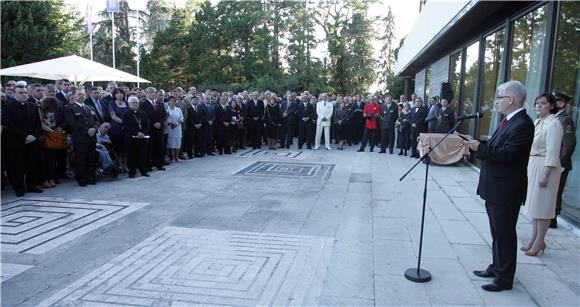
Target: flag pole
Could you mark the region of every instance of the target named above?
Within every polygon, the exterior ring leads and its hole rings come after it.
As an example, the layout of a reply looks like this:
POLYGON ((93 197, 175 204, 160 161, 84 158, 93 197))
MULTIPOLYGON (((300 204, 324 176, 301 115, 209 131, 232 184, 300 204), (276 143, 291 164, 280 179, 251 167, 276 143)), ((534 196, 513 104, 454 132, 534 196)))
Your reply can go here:
MULTIPOLYGON (((87 29, 89 31, 90 37, 90 57, 91 61, 94 61, 93 56, 93 34, 92 15, 92 5, 89 3, 87 3, 86 11, 87 29)), ((94 86, 94 81, 91 81, 91 86, 94 86)))
MULTIPOLYGON (((137 73, 137 77, 140 77, 140 51, 139 42, 139 38, 137 38, 137 43, 136 41, 137 47, 137 59, 136 63, 137 73)), ((140 86, 140 84, 138 81, 137 83, 137 88, 141 87, 140 86)))
POLYGON ((116 68, 115 61, 115 33, 114 16, 114 12, 111 12, 112 30, 112 67, 115 68, 116 68))

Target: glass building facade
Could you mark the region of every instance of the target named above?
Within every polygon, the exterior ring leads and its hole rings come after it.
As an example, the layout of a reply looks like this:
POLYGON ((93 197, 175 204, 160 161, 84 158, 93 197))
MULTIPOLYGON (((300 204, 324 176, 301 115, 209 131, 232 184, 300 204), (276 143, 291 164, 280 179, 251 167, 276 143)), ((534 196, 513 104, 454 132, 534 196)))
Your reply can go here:
MULTIPOLYGON (((525 84, 528 94, 524 105, 528 113, 535 120, 534 100, 536 96, 545 91, 560 91, 572 97, 567 112, 575 124, 577 143, 580 143, 580 20, 580 1, 559 1, 557 2, 530 2, 514 9, 508 4, 497 11, 505 15, 498 17, 490 15, 493 20, 478 20, 481 25, 472 35, 454 38, 458 44, 450 44, 453 49, 443 50, 437 58, 426 60, 422 70, 416 68, 408 70, 417 74, 429 74, 429 80, 435 79, 428 67, 443 56, 448 58, 449 67, 447 81, 453 94, 451 105, 457 115, 465 115, 477 112, 484 113, 483 118, 464 122, 459 131, 483 140, 489 139, 498 126, 501 116, 494 107, 494 97, 498 85, 508 80, 517 80, 525 84)), ((576 223, 580 222, 580 149, 576 148, 573 158, 573 169, 569 174, 563 197, 563 213, 576 223)), ((429 89, 425 87, 425 94, 441 95, 437 92, 429 93, 429 89)), ((426 54, 437 48, 432 45, 427 50, 426 54)))

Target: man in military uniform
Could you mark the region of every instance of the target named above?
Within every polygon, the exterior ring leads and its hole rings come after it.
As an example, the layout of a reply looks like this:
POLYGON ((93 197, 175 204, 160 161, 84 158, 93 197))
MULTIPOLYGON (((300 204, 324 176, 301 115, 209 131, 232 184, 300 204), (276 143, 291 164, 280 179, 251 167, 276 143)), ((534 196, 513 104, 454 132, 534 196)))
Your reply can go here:
POLYGON ((569 171, 572 170, 572 160, 571 158, 574 152, 576 144, 575 128, 573 121, 566 112, 566 103, 572 98, 561 92, 555 92, 552 94, 556 97, 558 111, 556 115, 562 126, 564 131, 560 155, 560 159, 561 165, 564 169, 561 174, 559 189, 557 196, 556 209, 556 217, 552 221, 549 228, 557 228, 557 215, 560 214, 562 206, 562 195, 566 182, 569 171))
POLYGON ((80 186, 85 186, 96 183, 95 165, 96 157, 96 134, 99 124, 96 112, 93 108, 85 104, 85 92, 84 88, 71 88, 74 98, 74 103, 68 106, 65 110, 65 120, 67 124, 71 129, 71 135, 75 157, 75 176, 77 181, 80 186))

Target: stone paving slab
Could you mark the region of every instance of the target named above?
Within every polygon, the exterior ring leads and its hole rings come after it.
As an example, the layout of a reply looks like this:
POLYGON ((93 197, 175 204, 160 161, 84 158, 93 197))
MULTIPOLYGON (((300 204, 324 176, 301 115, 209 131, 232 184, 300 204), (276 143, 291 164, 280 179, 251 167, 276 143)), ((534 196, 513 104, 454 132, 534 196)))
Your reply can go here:
POLYGON ((33 267, 33 266, 29 265, 25 265, 8 263, 0 263, 0 273, 1 271, 0 278, 1 282, 3 282, 9 279, 14 276, 19 274, 33 267))
POLYGON ((332 239, 259 233, 221 231, 167 227, 161 231, 54 295, 38 306, 68 305, 87 306, 114 304, 128 304, 151 305, 159 304, 178 305, 198 304, 251 306, 260 305, 314 305, 319 296, 332 246, 332 239))
MULTIPOLYGON (((580 231, 563 222, 559 228, 548 232, 546 254, 539 257, 528 257, 519 252, 514 290, 498 293, 486 293, 479 286, 490 281, 471 274, 474 269, 483 269, 491 260, 489 224, 483 201, 476 194, 478 170, 467 166, 430 167, 422 265, 434 277, 429 283, 417 284, 404 279, 403 272, 417 264, 425 165, 420 165, 403 180, 398 179, 417 161, 408 157, 356 151, 354 146, 342 151, 309 151, 285 150, 239 151, 235 154, 183 161, 170 165, 170 170, 145 178, 99 179, 98 185, 81 188, 71 181, 64 181, 58 188, 45 190, 42 195, 48 199, 76 199, 79 203, 66 210, 44 213, 47 222, 57 214, 85 214, 87 204, 95 200, 103 213, 105 203, 129 203, 130 214, 112 214, 108 223, 92 222, 98 227, 39 253, 1 251, 1 262, 7 266, 15 264, 26 270, 10 269, 12 276, 1 283, 1 306, 27 307, 53 303, 70 305, 139 304, 146 306, 239 305, 406 306, 480 305, 503 306, 578 306, 580 295, 580 231), (315 178, 303 177, 319 165, 332 165, 332 171, 315 178), (240 170, 254 169, 258 162, 268 166, 249 176, 237 174, 240 170), (245 236, 246 240, 235 245, 225 239, 236 234, 245 236), (279 238, 277 245, 268 243, 272 235, 279 238), (271 274, 262 276, 256 266, 271 274), (270 260, 279 264, 275 269, 270 260)), ((2 215, 2 233, 38 223, 40 216, 23 213, 7 219, 2 215)), ((518 224, 518 241, 523 245, 529 238, 532 226, 527 218, 521 215, 518 224)), ((2 191, 2 206, 18 203, 11 191, 2 191)))
POLYGON ((1 204, 1 210, 2 231, 1 244, 2 252, 41 254, 62 244, 87 233, 143 207, 147 203, 90 201, 75 199, 36 197, 38 198, 25 198, 1 204))

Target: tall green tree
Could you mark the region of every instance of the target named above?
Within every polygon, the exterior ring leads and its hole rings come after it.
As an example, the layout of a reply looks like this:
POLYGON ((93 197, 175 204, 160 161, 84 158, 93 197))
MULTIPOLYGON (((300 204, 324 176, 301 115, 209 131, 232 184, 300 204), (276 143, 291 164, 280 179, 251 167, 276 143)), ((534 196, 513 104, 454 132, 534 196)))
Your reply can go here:
POLYGON ((50 59, 56 57, 77 54, 82 55, 87 36, 83 29, 83 21, 77 17, 79 13, 67 8, 63 8, 62 2, 55 0, 48 0, 44 1, 0 1, 1 21, 1 43, 2 47, 1 62, 1 68, 50 59))
POLYGON ((214 7, 209 0, 201 5, 200 10, 197 11, 189 32, 188 60, 186 66, 191 83, 196 84, 202 84, 231 83, 235 81, 234 74, 234 70, 240 70, 235 64, 226 38, 226 34, 222 29, 222 24, 225 17, 225 10, 223 5, 214 7))
POLYGON ((287 41, 285 57, 287 64, 287 72, 290 78, 296 79, 297 84, 295 90, 301 91, 306 90, 311 90, 315 92, 319 92, 326 91, 327 78, 327 74, 321 62, 317 59, 313 59, 311 54, 313 49, 317 46, 318 42, 315 36, 315 28, 314 15, 311 3, 309 9, 309 4, 306 0, 290 2, 288 18, 286 22, 287 30, 287 41))
POLYGON ((164 30, 158 32, 154 39, 151 51, 143 56, 142 67, 142 76, 151 81, 158 86, 168 89, 187 84, 188 80, 188 76, 186 72, 185 65, 188 59, 188 41, 189 35, 186 15, 187 13, 185 9, 175 9, 167 26, 164 30))
MULTIPOLYGON (((116 68, 134 74, 136 73, 136 55, 134 51, 136 45, 138 21, 143 12, 131 8, 127 0, 120 0, 120 12, 114 14, 115 32, 115 64, 116 68)), ((96 23, 97 29, 93 36, 93 40, 94 60, 107 65, 112 66, 112 29, 111 14, 106 11, 102 11, 98 13, 102 20, 96 23)))
POLYGON ((315 11, 315 22, 323 29, 328 47, 329 59, 329 68, 331 71, 331 85, 337 93, 346 94, 351 94, 363 88, 367 89, 374 80, 374 74, 367 74, 368 67, 373 67, 372 52, 365 52, 361 54, 353 54, 352 49, 356 43, 361 43, 365 46, 356 48, 365 48, 371 46, 367 44, 374 34, 373 31, 359 31, 374 21, 369 20, 368 11, 369 5, 376 0, 337 0, 335 1, 320 1, 315 11), (361 65, 353 69, 349 65, 355 62, 361 65), (354 73, 358 79, 352 79, 354 73), (361 27, 357 24, 362 22, 361 27), (355 17, 358 20, 353 22, 355 17))
POLYGON ((386 91, 392 84, 389 83, 390 78, 394 75, 395 54, 396 47, 395 46, 395 25, 394 16, 392 13, 391 7, 389 4, 387 16, 383 17, 379 33, 383 33, 378 37, 382 43, 378 65, 379 69, 378 74, 378 80, 379 90, 386 91))
POLYGON ((146 8, 142 13, 138 14, 139 21, 141 29, 141 36, 142 44, 146 50, 150 49, 153 45, 153 41, 156 35, 168 27, 173 10, 170 4, 165 0, 148 0, 146 4, 146 8))
POLYGON ((348 79, 341 79, 343 93, 348 94, 363 93, 367 91, 370 85, 374 83, 376 78, 375 65, 375 60, 373 56, 373 50, 371 42, 373 36, 368 34, 373 32, 372 21, 366 17, 364 11, 359 11, 354 13, 351 21, 344 30, 347 50, 343 63, 344 67, 341 69, 345 72, 348 79))

